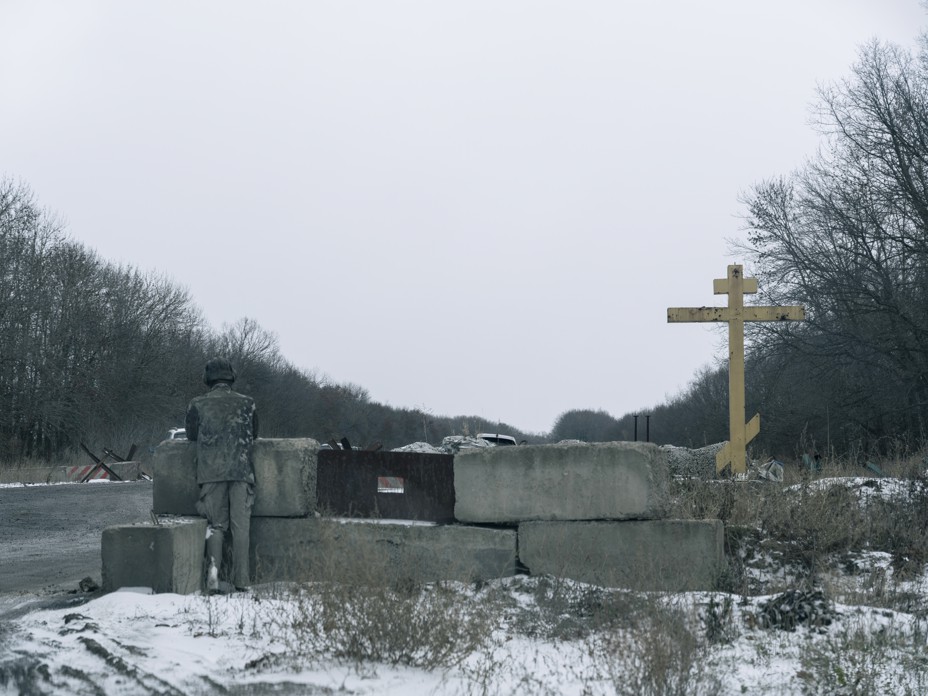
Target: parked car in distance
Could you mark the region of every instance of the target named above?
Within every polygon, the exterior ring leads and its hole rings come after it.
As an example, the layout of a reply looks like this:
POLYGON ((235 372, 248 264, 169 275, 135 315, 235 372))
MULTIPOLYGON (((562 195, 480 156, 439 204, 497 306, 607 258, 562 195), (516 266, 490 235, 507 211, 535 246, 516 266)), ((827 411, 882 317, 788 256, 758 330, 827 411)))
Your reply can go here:
POLYGON ((494 433, 478 433, 477 437, 497 446, 514 446, 518 444, 516 440, 513 436, 494 433))
POLYGON ((168 435, 166 439, 171 440, 187 440, 185 428, 173 428, 168 431, 168 435))

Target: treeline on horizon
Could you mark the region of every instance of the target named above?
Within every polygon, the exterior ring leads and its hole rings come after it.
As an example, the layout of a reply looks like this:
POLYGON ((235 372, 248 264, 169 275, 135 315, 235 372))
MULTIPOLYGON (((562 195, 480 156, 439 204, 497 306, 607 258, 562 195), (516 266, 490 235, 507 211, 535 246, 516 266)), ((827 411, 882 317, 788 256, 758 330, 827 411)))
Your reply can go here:
MULTIPOLYGON (((815 119, 821 138, 820 152, 794 172, 753 185, 743 197, 746 237, 732 246, 762 290, 749 303, 805 306, 807 321, 748 325, 747 414, 762 413, 762 428, 753 450, 789 459, 803 452, 856 456, 924 445, 928 418, 928 51, 924 40, 916 54, 875 41, 862 48, 848 78, 819 90, 815 119)), ((295 366, 280 354, 275 336, 249 317, 216 331, 207 324, 189 294, 164 276, 110 263, 68 237, 54 217, 41 208, 26 184, 0 180, 0 463, 56 459, 75 453, 80 444, 126 452, 131 443, 150 448, 183 419, 187 401, 204 389, 199 379, 206 358, 221 354, 233 361, 239 375, 237 388, 255 397, 260 405, 262 436, 311 437, 323 442, 344 437, 361 448, 380 442, 386 449, 422 440, 437 444, 445 435, 503 432, 532 443, 563 440, 607 441, 636 439, 634 414, 617 417, 593 408, 562 412, 549 433, 524 433, 512 425, 470 416, 447 417, 373 402, 361 385, 339 384, 295 366)), ((657 406, 638 410, 637 439, 694 448, 728 439, 728 366, 703 367, 684 391, 657 406)))
POLYGON ((170 428, 183 425, 187 402, 205 389, 201 377, 205 361, 216 354, 230 358, 238 374, 235 388, 256 398, 260 408, 260 434, 265 437, 311 437, 324 442, 345 437, 355 446, 366 447, 378 442, 388 448, 423 440, 434 442, 449 434, 501 431, 529 438, 514 427, 475 417, 438 417, 418 409, 395 408, 372 401, 361 386, 337 383, 292 365, 279 351, 276 336, 248 317, 216 331, 209 326, 187 291, 163 276, 113 264, 68 238, 55 218, 41 208, 26 184, 0 180, 0 463, 60 459, 76 452, 82 442, 98 453, 105 447, 125 456, 132 443, 143 453, 163 439, 170 428))

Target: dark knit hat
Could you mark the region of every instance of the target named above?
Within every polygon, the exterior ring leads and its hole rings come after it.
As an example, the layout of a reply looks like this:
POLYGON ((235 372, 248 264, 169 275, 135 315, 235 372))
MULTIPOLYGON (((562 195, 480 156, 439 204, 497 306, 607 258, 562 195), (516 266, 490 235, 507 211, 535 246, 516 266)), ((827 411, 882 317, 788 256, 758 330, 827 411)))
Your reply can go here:
POLYGON ((235 372, 229 360, 221 357, 216 357, 211 359, 207 362, 204 371, 203 380, 208 387, 220 381, 232 383, 237 379, 235 372))

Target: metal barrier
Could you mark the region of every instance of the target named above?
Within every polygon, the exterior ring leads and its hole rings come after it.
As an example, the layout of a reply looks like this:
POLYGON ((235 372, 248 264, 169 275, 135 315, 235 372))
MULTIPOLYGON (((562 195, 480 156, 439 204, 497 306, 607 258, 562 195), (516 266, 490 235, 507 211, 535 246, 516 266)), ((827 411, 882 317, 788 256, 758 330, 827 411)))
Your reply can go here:
POLYGON ((454 520, 454 500, 453 455, 406 452, 375 452, 355 450, 321 450, 318 455, 317 476, 317 504, 322 513, 338 516, 429 521, 446 523, 454 520))

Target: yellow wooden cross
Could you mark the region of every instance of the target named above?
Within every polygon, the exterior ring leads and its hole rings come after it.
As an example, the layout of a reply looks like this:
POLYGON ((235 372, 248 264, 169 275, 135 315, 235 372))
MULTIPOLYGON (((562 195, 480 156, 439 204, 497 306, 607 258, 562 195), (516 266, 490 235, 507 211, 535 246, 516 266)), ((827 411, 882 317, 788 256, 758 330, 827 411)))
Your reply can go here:
POLYGON ((746 469, 746 445, 760 432, 760 416, 756 413, 749 422, 745 423, 744 340, 744 321, 771 321, 804 320, 805 312, 802 306, 744 306, 744 295, 757 293, 757 280, 753 278, 744 278, 742 265, 729 265, 727 279, 714 279, 714 294, 728 294, 728 307, 668 308, 668 322, 727 322, 729 331, 729 441, 716 456, 716 468, 719 473, 729 465, 733 474, 744 473, 746 469))

